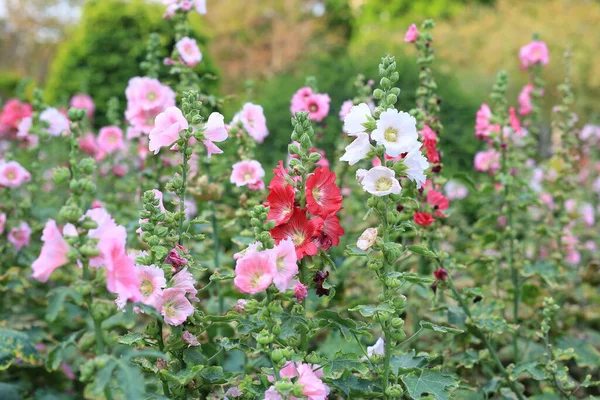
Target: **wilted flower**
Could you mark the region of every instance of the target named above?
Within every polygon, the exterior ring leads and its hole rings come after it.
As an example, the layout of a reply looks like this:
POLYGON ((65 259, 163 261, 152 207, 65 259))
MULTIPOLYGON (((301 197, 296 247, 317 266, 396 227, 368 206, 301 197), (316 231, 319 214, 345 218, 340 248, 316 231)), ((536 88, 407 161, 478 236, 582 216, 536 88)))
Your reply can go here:
POLYGON ((373 246, 376 241, 378 232, 378 228, 368 228, 361 234, 357 241, 357 246, 361 251, 366 251, 373 246))

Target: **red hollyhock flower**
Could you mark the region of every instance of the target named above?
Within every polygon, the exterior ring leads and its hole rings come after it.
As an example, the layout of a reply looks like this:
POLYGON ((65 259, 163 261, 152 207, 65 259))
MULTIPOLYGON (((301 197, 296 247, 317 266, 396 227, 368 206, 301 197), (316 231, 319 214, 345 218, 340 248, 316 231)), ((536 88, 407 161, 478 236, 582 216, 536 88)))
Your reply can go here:
POLYGON ((427 193, 427 202, 433 206, 436 211, 436 215, 442 217, 446 217, 441 211, 448 209, 449 205, 449 200, 440 192, 433 190, 429 190, 427 193))
POLYGON ((289 221, 294 211, 295 192, 293 186, 288 184, 283 184, 273 185, 272 182, 269 188, 270 191, 267 197, 267 204, 270 208, 267 217, 268 221, 275 221, 276 226, 280 225, 289 221))
POLYGON ((340 238, 344 233, 344 229, 340 225, 338 216, 335 214, 330 214, 324 220, 320 217, 316 217, 311 220, 315 222, 317 232, 315 237, 315 241, 318 247, 326 252, 331 246, 339 246, 340 238))
POLYGON ((280 160, 278 166, 273 170, 274 176, 269 185, 268 188, 270 190, 274 187, 288 184, 290 178, 289 174, 287 170, 283 165, 283 161, 280 160))
POLYGON ((278 245, 281 240, 291 239, 294 244, 298 260, 302 259, 305 255, 316 255, 318 251, 317 245, 314 242, 314 237, 317 233, 316 228, 316 223, 315 219, 309 221, 306 216, 306 210, 299 207, 295 207, 292 215, 289 221, 270 230, 271 235, 278 245))
POLYGON ((342 208, 342 197, 340 189, 335 183, 336 175, 326 168, 317 168, 314 173, 309 176, 306 182, 306 198, 308 209, 310 213, 324 218, 331 214, 336 212, 342 208))
POLYGON ((447 279, 448 275, 447 271, 443 268, 439 268, 433 273, 436 279, 441 281, 445 281, 447 279))
POLYGON ((416 223, 423 226, 428 226, 432 224, 435 220, 433 216, 427 213, 420 212, 416 212, 413 218, 416 223))
POLYGON ((421 132, 423 141, 423 145, 426 150, 426 154, 428 159, 430 163, 436 164, 440 162, 440 158, 439 153, 436 148, 437 143, 438 141, 436 133, 428 126, 426 124, 421 132))

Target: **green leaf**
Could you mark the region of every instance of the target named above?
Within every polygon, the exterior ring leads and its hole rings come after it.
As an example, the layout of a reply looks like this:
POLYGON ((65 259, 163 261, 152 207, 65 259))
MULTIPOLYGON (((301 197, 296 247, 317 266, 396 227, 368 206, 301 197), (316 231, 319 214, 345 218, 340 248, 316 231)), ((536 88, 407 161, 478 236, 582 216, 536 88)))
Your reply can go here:
POLYGON ((597 368, 600 364, 600 354, 596 348, 589 344, 586 340, 580 339, 570 336, 563 336, 558 339, 556 347, 561 350, 573 349, 578 366, 583 367, 597 368))
POLYGON ((119 337, 118 342, 122 344, 133 346, 143 346, 145 343, 145 335, 138 333, 130 333, 119 337))
POLYGON ((459 354, 457 358, 457 363, 458 361, 457 367, 463 367, 467 369, 472 369, 475 365, 479 363, 479 355, 477 351, 469 349, 469 350, 459 354))
POLYGON ((192 366, 205 364, 208 358, 203 354, 201 350, 195 347, 191 347, 184 350, 183 353, 183 360, 188 366, 192 366))
POLYGON ((497 317, 483 318, 479 316, 474 316, 472 320, 475 324, 478 327, 485 332, 497 334, 502 334, 506 332, 514 332, 515 328, 513 325, 509 325, 503 318, 497 317))
POLYGON ((368 396, 371 398, 382 398, 381 393, 374 393, 375 389, 375 385, 373 381, 362 379, 348 371, 340 378, 333 381, 333 385, 345 394, 348 399, 354 398, 351 396, 359 396, 361 399, 364 396, 368 396))
POLYGON ((348 310, 354 312, 359 312, 362 316, 367 317, 371 317, 378 312, 393 313, 395 310, 387 303, 382 303, 376 306, 374 305, 359 305, 348 310))
POLYGON ((390 362, 390 364, 395 375, 399 375, 409 373, 407 372, 412 372, 416 369, 420 369, 426 366, 428 362, 428 358, 424 356, 417 356, 414 349, 410 351, 410 352, 398 355, 392 355, 390 362))
POLYGON ((420 326, 425 329, 432 330, 436 332, 444 333, 448 333, 459 334, 464 332, 463 330, 450 327, 437 325, 427 321, 420 321, 420 326))
POLYGON ((344 353, 340 351, 334 357, 329 360, 322 362, 324 374, 329 377, 333 374, 340 372, 349 371, 356 371, 362 374, 366 374, 369 372, 369 368, 360 359, 358 355, 354 353, 344 353))
POLYGON ((60 366, 66 355, 65 353, 70 346, 76 347, 76 342, 83 333, 83 330, 74 333, 70 335, 66 340, 58 344, 51 349, 46 359, 45 366, 50 371, 56 371, 60 366))
POLYGON ((118 362, 119 370, 117 374, 117 379, 120 387, 126 399, 140 399, 144 398, 145 388, 145 383, 144 378, 139 368, 129 363, 122 362, 118 362))
POLYGON ((106 387, 110 383, 114 371, 118 365, 114 359, 110 359, 105 366, 101 368, 99 372, 96 374, 92 384, 90 388, 91 393, 99 397, 102 396, 106 387))
POLYGON ((14 385, 0 382, 0 399, 5 400, 20 400, 23 398, 20 393, 17 385, 14 385))
POLYGON ((200 373, 200 375, 204 380, 209 382, 212 384, 220 384, 228 382, 221 366, 212 366, 203 369, 200 373))
POLYGON ((16 359, 20 359, 27 363, 36 365, 41 363, 41 359, 37 350, 28 335, 24 333, 10 329, 4 328, 0 328, 0 371, 6 369, 11 366, 16 359))
POLYGON ((409 393, 413 399, 418 399, 422 397, 426 394, 430 394, 437 400, 450 400, 450 391, 458 386, 458 382, 453 376, 444 374, 440 370, 438 366, 437 368, 423 370, 419 373, 414 373, 401 378, 407 388, 409 393))
POLYGON ((476 185, 471 175, 463 172, 459 172, 459 173, 454 174, 453 179, 461 181, 464 183, 468 184, 471 188, 471 189, 476 190, 476 185))
POLYGON ((540 261, 533 264, 529 263, 525 265, 523 275, 527 277, 535 275, 541 277, 545 282, 551 286, 556 285, 558 279, 561 275, 557 265, 549 261, 540 261))
POLYGON ((280 337, 286 339, 300 333, 300 328, 308 329, 308 325, 304 317, 300 314, 295 314, 287 310, 285 310, 278 314, 278 315, 281 320, 281 327, 282 331, 280 337))
POLYGON ((412 252, 426 257, 437 258, 437 257, 436 253, 435 253, 424 246, 420 245, 412 245, 407 248, 412 252))
POLYGON ((526 373, 530 375, 534 380, 541 381, 546 379, 546 375, 542 364, 538 362, 530 362, 526 363, 520 363, 515 366, 511 372, 511 376, 513 380, 517 380, 520 376, 526 373))
POLYGON ((210 281, 217 281, 230 280, 234 279, 235 275, 233 270, 221 270, 219 271, 215 271, 209 278, 210 281))
POLYGON ((368 330, 366 328, 366 324, 357 322, 357 321, 347 318, 341 317, 337 312, 330 310, 320 310, 314 315, 318 320, 319 326, 323 328, 327 326, 331 326, 334 328, 339 329, 346 341, 352 340, 352 334, 368 334, 368 330))
POLYGON ((172 373, 167 370, 160 370, 160 375, 169 381, 181 386, 185 386, 194 379, 205 369, 205 365, 195 365, 182 370, 181 370, 176 373, 172 373))
POLYGON ((76 290, 69 287, 60 287, 52 290, 49 294, 50 299, 48 305, 48 309, 46 313, 46 320, 49 322, 54 322, 59 315, 60 311, 64 309, 67 298, 71 298, 77 305, 83 303, 83 299, 80 293, 79 294, 76 290))
POLYGON ((364 251, 360 249, 355 245, 347 245, 345 254, 348 256, 361 256, 366 257, 373 250, 369 249, 366 251, 364 251))

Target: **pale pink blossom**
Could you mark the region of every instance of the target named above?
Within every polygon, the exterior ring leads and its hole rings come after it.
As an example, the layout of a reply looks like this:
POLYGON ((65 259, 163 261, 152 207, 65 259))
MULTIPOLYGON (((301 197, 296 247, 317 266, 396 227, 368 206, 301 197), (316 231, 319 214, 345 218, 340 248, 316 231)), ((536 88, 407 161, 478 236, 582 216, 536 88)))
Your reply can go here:
POLYGON ((64 132, 70 132, 69 121, 58 109, 54 108, 48 108, 40 114, 40 121, 44 121, 48 125, 46 129, 48 133, 52 136, 60 136, 64 132))
POLYGON ((518 98, 519 108, 518 112, 522 115, 527 115, 532 112, 533 106, 531 96, 531 94, 535 88, 532 84, 526 84, 523 88, 519 94, 518 98))
POLYGON ((500 153, 499 153, 493 149, 490 149, 485 151, 481 151, 476 154, 474 161, 474 166, 476 171, 485 172, 492 174, 496 173, 500 168, 500 153))
POLYGON ((549 209, 554 209, 556 205, 553 199, 553 196, 549 193, 543 192, 545 193, 540 193, 539 196, 540 201, 546 205, 549 209))
POLYGON ((242 161, 235 163, 232 167, 232 173, 230 177, 230 182, 234 184, 239 187, 247 185, 252 185, 261 182, 263 177, 265 176, 265 172, 261 165, 258 161, 254 160, 248 161, 242 161))
POLYGON ((197 44, 196 40, 188 37, 184 37, 176 43, 176 48, 179 55, 181 59, 186 65, 190 66, 194 66, 198 64, 202 59, 202 54, 197 44))
POLYGON ((583 141, 592 141, 596 142, 600 137, 600 126, 596 125, 586 124, 581 130, 579 134, 579 138, 583 141))
MULTIPOLYGON (((125 247, 126 239, 126 231, 123 229, 116 229, 118 226, 108 212, 103 208, 95 208, 87 211, 83 218, 89 218, 97 223, 98 227, 88 231, 88 237, 100 240, 97 245, 99 246, 107 239, 111 239, 111 234, 114 239, 118 239, 121 243, 123 248, 125 247), (120 236, 113 236, 117 234, 120 236)), ((98 256, 89 259, 90 266, 96 268, 105 265, 105 261, 102 253, 98 256)))
POLYGON ((374 356, 383 356, 384 354, 384 348, 385 344, 384 340, 381 336, 373 346, 368 346, 367 349, 367 354, 369 358, 373 357, 374 356))
POLYGON ((263 251, 261 252, 252 252, 237 260, 235 270, 235 274, 234 283, 240 292, 245 293, 255 294, 265 290, 270 286, 277 271, 275 260, 270 252, 263 251))
POLYGON ((155 307, 159 304, 163 290, 166 286, 166 281, 163 270, 159 267, 153 266, 136 265, 135 271, 136 276, 140 283, 141 302, 148 305, 155 307))
POLYGON ((271 251, 275 261, 276 271, 273 280, 274 284, 280 292, 285 292, 290 286, 293 279, 298 273, 297 257, 294 244, 291 239, 281 240, 271 251))
POLYGON ((339 114, 339 119, 344 122, 345 117, 349 114, 354 104, 352 100, 347 100, 345 101, 344 101, 341 107, 339 114))
POLYGON ((0 235, 2 235, 4 233, 6 220, 7 220, 7 217, 5 213, 1 213, 0 216, 0 235))
POLYGON ((591 227, 594 226, 595 222, 595 215, 593 206, 590 203, 586 203, 582 205, 581 210, 582 219, 587 227, 591 227))
POLYGON ((280 376, 293 378, 297 377, 296 383, 302 387, 302 395, 306 397, 307 400, 326 400, 330 390, 322 381, 323 371, 316 365, 301 363, 297 363, 290 361, 280 370, 280 376))
POLYGON ((313 91, 311 87, 302 87, 296 91, 292 97, 290 105, 290 110, 293 116, 296 112, 307 111, 306 106, 306 102, 309 97, 313 95, 313 91))
POLYGON ((468 194, 468 190, 466 186, 456 181, 448 181, 444 187, 444 191, 446 196, 449 200, 457 200, 464 199, 468 194))
POLYGON ((172 287, 174 288, 183 290, 186 294, 190 294, 189 295, 190 300, 198 302, 199 300, 196 296, 198 291, 195 286, 196 282, 193 276, 187 269, 187 266, 180 271, 174 275, 171 281, 172 287))
POLYGON ((87 94, 75 94, 70 100, 70 106, 78 109, 82 109, 86 111, 88 120, 93 117, 95 110, 95 104, 92 98, 87 94))
POLYGON ((205 15, 207 12, 206 0, 194 0, 194 6, 197 12, 202 15, 205 15))
POLYGON ((519 52, 519 56, 521 63, 522 68, 526 69, 538 63, 544 66, 549 63, 549 52, 547 46, 545 42, 536 40, 529 43, 521 48, 519 52))
POLYGON ((194 308, 186 296, 186 291, 182 289, 172 288, 167 288, 163 293, 158 308, 159 312, 163 315, 166 323, 173 326, 181 325, 186 319, 194 313, 194 308))
POLYGON ((419 32, 416 25, 415 24, 411 24, 405 35, 404 40, 405 42, 410 43, 415 42, 419 36, 419 32))
POLYGON ((18 251, 30 244, 31 228, 27 222, 21 222, 18 226, 11 229, 8 234, 7 239, 18 251))
POLYGON ((212 112, 209 117, 204 128, 204 138, 203 143, 207 150, 207 157, 211 158, 212 154, 221 154, 223 151, 213 143, 216 142, 221 142, 227 139, 228 133, 224 123, 224 116, 217 112, 212 112))
POLYGON ((245 131, 259 143, 262 143, 268 134, 269 134, 266 123, 266 119, 264 115, 263 107, 252 103, 245 103, 241 110, 234 118, 234 122, 241 121, 245 131))
POLYGON ((100 129, 99 134, 97 140, 97 145, 100 151, 109 154, 113 153, 124 148, 123 133, 121 129, 117 126, 107 126, 100 129))
POLYGON ((264 400, 283 400, 283 398, 276 390, 274 386, 271 386, 264 394, 264 400))
POLYGON ((245 307, 247 302, 247 300, 243 299, 238 299, 236 305, 234 306, 234 310, 241 312, 241 311, 245 311, 245 307))
POLYGON ((69 246, 63 237, 54 220, 50 219, 46 224, 41 237, 43 244, 39 257, 32 263, 33 274, 33 278, 41 282, 46 282, 53 271, 68 262, 68 258, 69 246))
POLYGON ((144 77, 135 77, 130 79, 125 93, 128 101, 128 108, 133 107, 137 108, 138 107, 147 110, 151 110, 161 106, 165 108, 174 105, 175 98, 175 94, 169 87, 162 84, 156 79, 144 77))
POLYGON ((98 162, 105 157, 105 154, 101 155, 100 149, 99 149, 96 137, 92 132, 88 132, 77 139, 79 143, 79 150, 80 150, 92 157, 95 157, 98 162))
POLYGON ((157 116, 155 122, 155 128, 150 132, 149 139, 149 150, 154 152, 157 155, 161 147, 167 147, 172 145, 179 139, 179 135, 182 130, 188 129, 189 126, 187 121, 179 108, 173 106, 168 108, 157 116))
POLYGON ((4 162, 0 160, 0 187, 16 188, 27 182, 31 181, 31 177, 30 173, 17 162, 15 161, 4 162))
POLYGON ((182 337, 183 341, 185 342, 190 346, 195 347, 200 346, 200 342, 198 341, 197 337, 187 330, 183 332, 182 337))
POLYGON ((309 114, 309 118, 314 121, 319 122, 323 120, 328 115, 330 106, 330 99, 329 95, 325 94, 313 94, 306 99, 306 110, 309 114))

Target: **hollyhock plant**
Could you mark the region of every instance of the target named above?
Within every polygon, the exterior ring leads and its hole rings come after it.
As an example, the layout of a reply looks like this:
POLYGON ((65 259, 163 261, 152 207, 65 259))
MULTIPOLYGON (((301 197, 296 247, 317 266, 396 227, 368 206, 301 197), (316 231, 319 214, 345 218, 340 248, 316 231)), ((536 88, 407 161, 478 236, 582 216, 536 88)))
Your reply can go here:
POLYGON ((291 218, 284 224, 277 226, 270 231, 271 235, 277 244, 284 240, 291 239, 295 247, 298 260, 300 260, 306 256, 316 255, 319 250, 313 239, 317 232, 317 228, 316 224, 318 221, 312 220, 308 220, 306 214, 306 210, 299 207, 295 207, 291 218))
POLYGON ((12 228, 9 232, 7 236, 8 241, 14 246, 17 251, 19 251, 25 247, 29 246, 30 242, 31 232, 31 228, 27 222, 22 222, 16 227, 12 228))
POLYGON ((427 193, 427 203, 431 205, 436 211, 435 214, 438 216, 444 217, 445 215, 441 212, 449 208, 449 201, 441 192, 433 190, 429 190, 427 193))
POLYGON ((266 290, 271 284, 277 272, 276 262, 271 252, 265 251, 260 252, 257 251, 249 253, 236 261, 234 284, 239 291, 243 293, 255 294, 266 290))
POLYGON ((308 290, 307 286, 303 284, 299 281, 296 281, 293 286, 294 296, 296 299, 298 303, 300 303, 306 298, 308 294, 308 290))
POLYGON ((522 47, 519 52, 519 58, 521 62, 521 66, 524 70, 538 63, 545 67, 549 62, 549 52, 546 43, 538 40, 535 40, 522 47))
POLYGON ((0 187, 16 188, 31 180, 31 174, 16 161, 3 162, 5 161, 0 160, 0 187))
POLYGON ((2 235, 4 233, 7 217, 5 213, 0 213, 0 235, 2 235))
POLYGON ((197 44, 196 40, 188 37, 184 37, 176 43, 176 48, 179 55, 182 60, 186 65, 190 66, 194 66, 198 64, 202 59, 202 54, 197 44))
POLYGON ((416 119, 405 112, 400 112, 395 109, 388 109, 381 114, 379 119, 376 124, 376 128, 372 133, 372 137, 377 143, 385 145, 386 154, 392 157, 396 157, 402 153, 410 151, 418 142, 418 136, 416 128, 416 119))
POLYGON ((342 196, 339 187, 335 184, 336 175, 327 168, 317 168, 314 173, 309 176, 306 182, 306 198, 308 210, 311 214, 325 217, 340 210, 342 206, 342 196))
POLYGON ((195 280, 192 274, 188 271, 186 267, 181 270, 174 275, 171 281, 172 287, 174 288, 183 290, 185 293, 189 295, 189 299, 195 302, 200 300, 196 297, 198 292, 195 286, 195 280))
POLYGON ((367 354, 369 358, 372 358, 378 356, 383 356, 384 354, 384 343, 385 345, 384 339, 380 337, 373 346, 368 346, 367 349, 367 354))
POLYGON ((156 79, 144 77, 133 77, 129 82, 125 92, 128 103, 128 109, 140 108, 144 110, 152 110, 158 108, 166 108, 174 106, 175 94, 169 87, 162 84, 156 79))
POLYGON ((161 147, 168 147, 174 144, 179 139, 181 131, 190 128, 187 121, 179 108, 173 106, 168 108, 156 117, 155 126, 150 133, 149 138, 149 150, 155 154, 159 152, 161 147))
POLYGON ((64 132, 70 132, 69 121, 66 116, 61 113, 58 109, 54 108, 49 108, 40 113, 40 120, 44 122, 48 125, 46 131, 52 136, 60 136, 64 132))
POLYGON ((311 87, 302 87, 293 96, 291 100, 290 110, 293 115, 299 112, 308 112, 311 120, 318 122, 320 122, 328 115, 331 101, 329 95, 325 94, 314 93, 311 87))
POLYGON ((415 24, 411 24, 404 37, 404 42, 411 43, 416 41, 419 36, 419 32, 417 27, 415 24))
POLYGON ((487 172, 493 174, 500 169, 500 153, 499 153, 493 149, 490 149, 485 151, 481 151, 476 154, 474 161, 474 166, 476 171, 487 172))
POLYGON ((343 130, 350 136, 357 136, 362 133, 367 133, 368 128, 374 121, 371 115, 371 110, 369 106, 365 103, 361 103, 357 105, 352 107, 349 112, 344 119, 343 130))
POLYGON ((420 132, 421 137, 423 141, 423 146, 426 151, 426 155, 429 162, 435 164, 439 163, 441 161, 439 151, 438 153, 437 147, 438 139, 436 133, 426 124, 420 132))
POLYGON ((71 107, 85 110, 88 119, 92 119, 94 115, 95 109, 95 104, 91 96, 85 94, 79 93, 72 96, 69 103, 71 107))
POLYGON ((324 218, 316 217, 311 220, 315 226, 315 235, 314 240, 320 250, 327 251, 332 246, 339 246, 340 238, 344 233, 344 229, 341 227, 338 216, 334 214, 329 214, 324 218))
POLYGON ((367 171, 361 182, 363 189, 371 194, 379 197, 391 194, 399 194, 402 189, 398 180, 395 176, 395 172, 391 169, 381 166, 374 167, 367 171))
POLYGON ((518 99, 519 107, 518 111, 520 115, 527 115, 532 112, 533 106, 531 98, 531 94, 535 88, 532 84, 526 84, 523 88, 519 94, 518 99))
POLYGON ((117 126, 107 126, 100 129, 98 137, 96 142, 98 147, 99 151, 107 154, 111 154, 125 147, 123 139, 123 131, 117 126))
POLYGON ((480 108, 476 114, 475 133, 475 137, 482 140, 488 140, 493 133, 498 134, 500 131, 500 126, 497 124, 492 124, 490 120, 492 116, 491 110, 487 104, 482 104, 480 108))
POLYGON ((33 272, 32 277, 41 282, 46 282, 54 270, 64 265, 69 261, 68 254, 70 248, 59 229, 55 221, 51 219, 46 223, 41 239, 43 244, 39 257, 32 263, 33 272))
POLYGON ((356 245, 361 251, 366 251, 372 247, 375 243, 377 238, 378 230, 377 228, 368 228, 361 234, 357 241, 356 245))
POLYGON ((174 288, 169 288, 164 290, 160 298, 160 300, 157 306, 157 310, 162 314, 166 323, 173 326, 178 326, 184 323, 194 312, 194 307, 187 298, 185 290, 174 288))
POLYGON ((260 163, 254 159, 249 161, 242 161, 235 163, 232 167, 232 172, 230 178, 230 182, 238 187, 256 185, 260 183, 265 175, 265 172, 260 163))
POLYGON ((269 187, 269 194, 267 197, 267 201, 269 205, 268 220, 275 222, 276 226, 286 223, 290 219, 294 211, 295 193, 293 185, 285 184, 271 184, 269 187))
POLYGON ((244 130, 259 143, 262 143, 269 133, 266 122, 266 120, 262 106, 251 103, 245 103, 240 112, 233 119, 232 125, 238 121, 242 123, 244 130))

